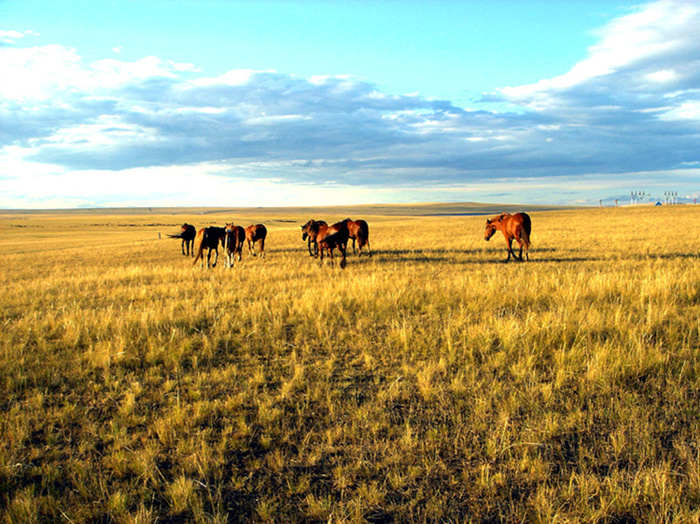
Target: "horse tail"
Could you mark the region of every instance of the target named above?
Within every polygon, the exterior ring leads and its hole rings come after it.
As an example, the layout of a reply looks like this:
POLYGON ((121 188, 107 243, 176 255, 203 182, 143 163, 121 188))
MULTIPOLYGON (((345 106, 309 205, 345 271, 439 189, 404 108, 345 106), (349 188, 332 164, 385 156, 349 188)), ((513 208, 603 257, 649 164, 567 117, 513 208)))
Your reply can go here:
POLYGON ((195 259, 193 262, 192 267, 194 267, 197 263, 200 258, 203 258, 204 242, 204 228, 197 233, 197 234, 194 240, 194 245, 193 252, 196 248, 197 254, 195 259))
POLYGON ((525 244, 526 248, 529 248, 531 244, 530 236, 531 234, 531 220, 528 214, 522 213, 523 218, 523 222, 521 230, 521 238, 525 244))

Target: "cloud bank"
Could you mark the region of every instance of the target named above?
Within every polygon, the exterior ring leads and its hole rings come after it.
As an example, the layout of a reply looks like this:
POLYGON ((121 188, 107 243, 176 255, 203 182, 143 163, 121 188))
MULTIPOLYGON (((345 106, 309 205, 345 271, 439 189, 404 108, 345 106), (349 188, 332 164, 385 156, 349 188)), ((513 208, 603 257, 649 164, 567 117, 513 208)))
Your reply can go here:
POLYGON ((32 48, 32 34, 0 30, 0 69, 7 80, 0 85, 0 207, 57 207, 91 205, 282 205, 431 200, 489 200, 569 203, 619 197, 635 189, 650 189, 650 194, 674 188, 690 199, 700 188, 700 40, 695 36, 700 22, 700 5, 690 1, 664 0, 646 5, 604 27, 587 57, 561 76, 525 86, 504 87, 474 102, 499 103, 500 112, 457 107, 448 101, 381 92, 374 84, 348 76, 306 78, 274 71, 233 70, 216 77, 205 77, 195 65, 171 62, 150 55, 134 62, 107 59, 87 63, 77 51, 57 44, 32 48))

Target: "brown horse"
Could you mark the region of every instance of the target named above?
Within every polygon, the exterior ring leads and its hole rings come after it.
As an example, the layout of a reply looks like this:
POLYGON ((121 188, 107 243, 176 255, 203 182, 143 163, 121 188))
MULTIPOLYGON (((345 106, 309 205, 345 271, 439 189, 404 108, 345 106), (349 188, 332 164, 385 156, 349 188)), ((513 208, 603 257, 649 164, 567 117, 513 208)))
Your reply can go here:
POLYGON ((353 220, 349 218, 342 221, 347 223, 350 239, 352 239, 353 249, 353 254, 356 254, 355 243, 357 241, 359 248, 358 256, 362 256, 362 249, 367 245, 368 256, 371 257, 371 251, 369 243, 369 228, 367 222, 364 220, 353 220))
POLYGON ((523 247, 525 248, 526 258, 529 261, 528 251, 530 246, 531 220, 529 216, 525 213, 517 213, 513 215, 505 212, 500 215, 491 219, 487 219, 485 233, 485 240, 488 241, 494 234, 496 230, 500 230, 505 237, 507 245, 508 255, 507 262, 511 258, 522 260, 523 247), (515 238, 521 249, 517 258, 512 247, 512 242, 515 238))
POLYGON ((182 254, 186 256, 190 255, 194 256, 193 244, 197 232, 194 226, 186 223, 184 223, 181 228, 181 233, 174 235, 167 235, 171 238, 178 238, 182 239, 182 254))
POLYGON ((342 259, 340 263, 340 268, 345 268, 346 264, 346 249, 349 236, 349 231, 346 221, 341 221, 330 226, 324 225, 320 226, 316 239, 318 245, 321 262, 323 261, 324 250, 328 250, 328 253, 331 260, 333 259, 333 248, 337 248, 342 253, 342 259))
POLYGON ((215 267, 218 260, 218 250, 219 242, 222 241, 225 235, 225 228, 212 226, 199 229, 195 238, 194 245, 197 252, 196 258, 192 265, 194 267, 199 259, 202 258, 201 266, 204 267, 204 258, 203 253, 204 249, 208 249, 207 260, 207 268, 210 268, 210 259, 212 251, 215 251, 215 260, 211 267, 215 267))
POLYGON ((255 245, 258 241, 260 255, 263 259, 265 256, 264 249, 267 230, 263 224, 259 224, 255 225, 251 225, 245 228, 245 235, 250 255, 257 256, 255 252, 255 245))
POLYGON ((243 244, 246 238, 246 233, 243 227, 234 225, 233 223, 227 223, 226 225, 223 243, 224 250, 226 257, 225 267, 232 268, 235 257, 238 255, 238 261, 240 262, 242 258, 242 252, 243 244))
POLYGON ((328 227, 328 224, 324 221, 320 220, 318 221, 311 219, 301 227, 302 231, 302 240, 308 240, 308 248, 310 256, 318 256, 318 247, 317 236, 321 227, 328 227), (312 253, 311 245, 314 244, 314 250, 312 253))

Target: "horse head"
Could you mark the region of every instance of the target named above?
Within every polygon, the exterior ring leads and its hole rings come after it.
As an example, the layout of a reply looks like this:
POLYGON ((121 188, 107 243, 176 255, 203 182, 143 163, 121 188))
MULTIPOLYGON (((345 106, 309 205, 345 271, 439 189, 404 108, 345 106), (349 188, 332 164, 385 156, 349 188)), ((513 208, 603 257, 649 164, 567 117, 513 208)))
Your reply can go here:
POLYGON ((496 230, 497 230, 493 223, 493 221, 487 218, 484 240, 489 241, 491 237, 495 234, 496 230))
POLYGON ((313 227, 315 223, 314 219, 310 219, 307 223, 301 226, 302 234, 302 240, 306 240, 309 235, 310 231, 312 231, 313 227))

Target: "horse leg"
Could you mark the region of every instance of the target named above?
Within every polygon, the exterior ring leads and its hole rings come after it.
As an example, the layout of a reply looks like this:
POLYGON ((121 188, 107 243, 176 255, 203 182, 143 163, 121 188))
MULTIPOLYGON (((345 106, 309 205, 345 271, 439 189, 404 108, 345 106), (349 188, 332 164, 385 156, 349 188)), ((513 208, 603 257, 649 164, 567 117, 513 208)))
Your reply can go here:
POLYGON ((181 244, 182 249, 182 253, 183 255, 187 254, 185 252, 185 246, 186 242, 183 238, 182 242, 182 246, 181 244))
POLYGON ((259 241, 259 248, 260 256, 261 258, 265 258, 264 246, 265 242, 265 238, 261 238, 259 241))
MULTIPOLYGON (((356 254, 355 243, 356 238, 352 238, 353 252, 353 254, 356 254)), ((362 247, 360 244, 360 253, 361 255, 361 251, 362 247)))
POLYGON ((508 255, 506 262, 510 260, 511 256, 511 254, 514 259, 516 258, 512 248, 512 238, 506 238, 508 255))
POLYGON ((521 261, 522 259, 522 251, 524 245, 526 260, 529 261, 529 235, 528 235, 526 230, 523 228, 521 231, 520 239, 521 245, 521 261))
POLYGON ((342 255, 342 258, 340 264, 341 269, 344 269, 346 266, 346 247, 348 247, 344 244, 341 244, 337 246, 342 255))

